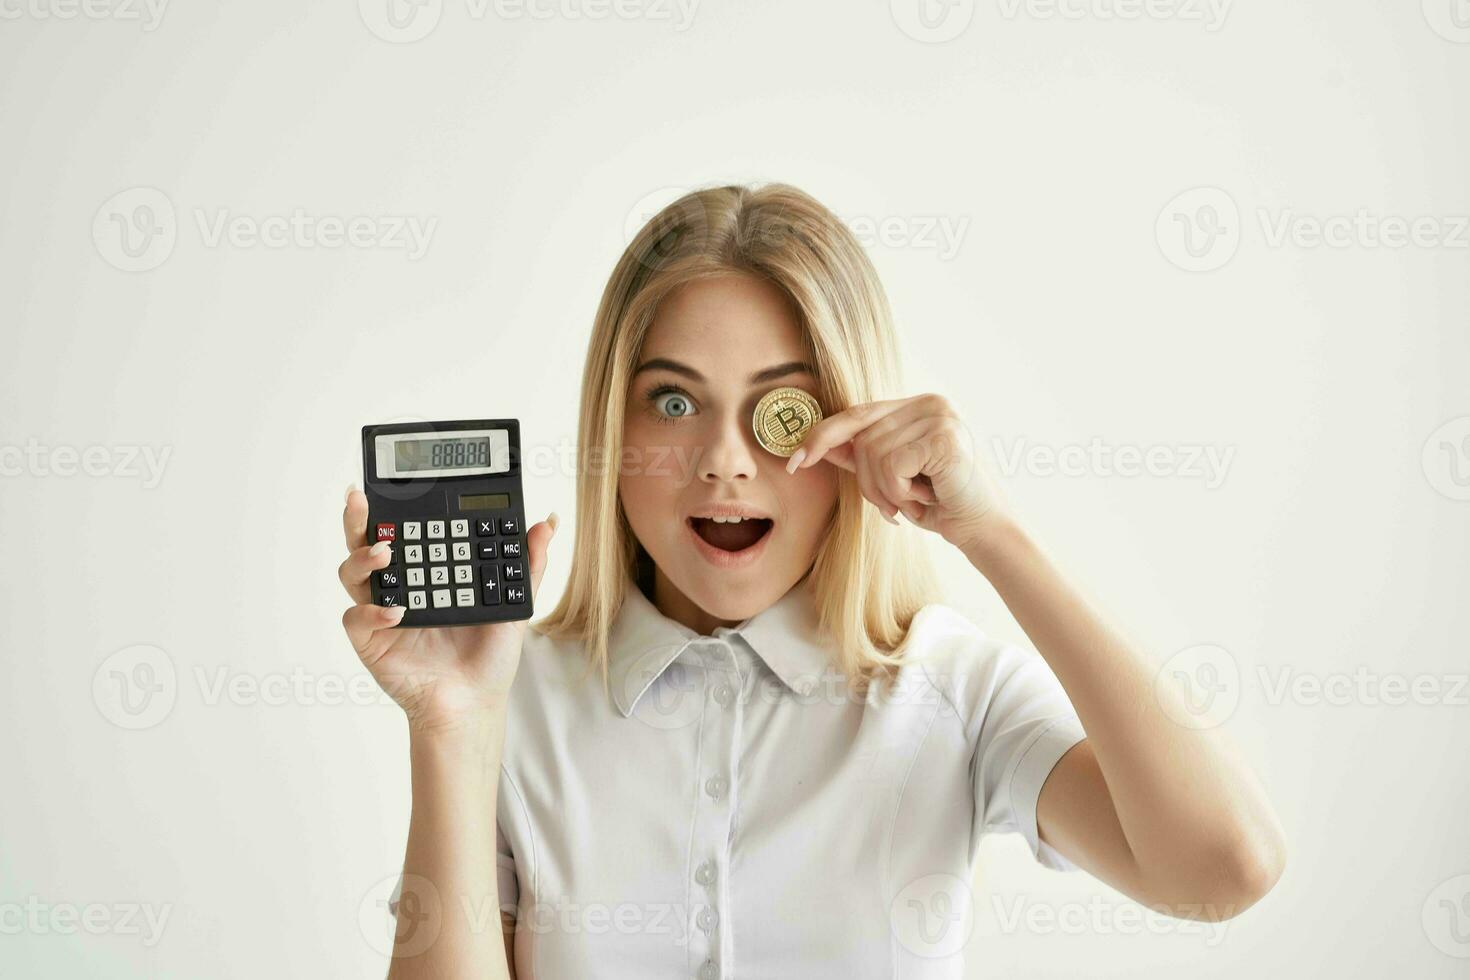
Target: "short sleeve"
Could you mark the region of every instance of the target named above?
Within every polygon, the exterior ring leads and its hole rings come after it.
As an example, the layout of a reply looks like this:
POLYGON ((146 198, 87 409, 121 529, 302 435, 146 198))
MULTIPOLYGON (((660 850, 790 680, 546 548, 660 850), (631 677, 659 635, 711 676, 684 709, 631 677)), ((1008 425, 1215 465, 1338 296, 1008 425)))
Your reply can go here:
POLYGON ((979 726, 971 764, 971 778, 976 804, 972 852, 985 832, 1012 832, 1021 834, 1039 863, 1054 870, 1078 870, 1076 865, 1039 838, 1036 809, 1041 790, 1053 767, 1067 751, 1087 736, 1060 682, 1042 656, 1024 648, 986 641, 987 657, 980 666, 985 682, 980 689, 989 695, 978 707, 979 726))

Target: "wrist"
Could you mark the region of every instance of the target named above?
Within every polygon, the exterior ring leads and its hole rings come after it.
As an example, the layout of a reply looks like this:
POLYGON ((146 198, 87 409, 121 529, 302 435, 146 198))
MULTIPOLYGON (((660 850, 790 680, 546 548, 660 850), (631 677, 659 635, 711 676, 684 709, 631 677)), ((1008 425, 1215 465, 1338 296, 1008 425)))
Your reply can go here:
POLYGON ((506 711, 504 703, 496 703, 452 720, 424 723, 409 719, 410 752, 412 756, 439 760, 468 759, 498 762, 505 731, 506 711))
POLYGON ((1007 555, 1031 544, 1030 538, 1025 530, 1011 514, 1004 512, 991 512, 980 523, 957 547, 978 570, 984 573, 1007 555))

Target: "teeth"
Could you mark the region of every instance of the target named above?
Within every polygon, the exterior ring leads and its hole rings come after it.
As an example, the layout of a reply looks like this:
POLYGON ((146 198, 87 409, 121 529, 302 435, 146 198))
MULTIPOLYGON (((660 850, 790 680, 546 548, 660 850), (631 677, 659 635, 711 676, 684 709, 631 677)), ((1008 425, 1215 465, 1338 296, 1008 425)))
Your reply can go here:
POLYGON ((709 518, 711 520, 718 523, 738 523, 746 519, 739 517, 721 517, 717 516, 709 518))

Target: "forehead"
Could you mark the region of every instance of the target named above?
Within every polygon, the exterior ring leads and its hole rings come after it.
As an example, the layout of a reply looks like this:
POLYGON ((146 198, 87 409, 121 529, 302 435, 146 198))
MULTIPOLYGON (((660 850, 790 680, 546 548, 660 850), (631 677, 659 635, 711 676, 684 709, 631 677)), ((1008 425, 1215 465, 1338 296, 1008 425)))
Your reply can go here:
POLYGON ((643 343, 643 359, 663 356, 704 367, 719 368, 723 374, 736 365, 768 364, 777 360, 800 359, 804 352, 799 316, 789 297, 777 285, 753 276, 731 275, 685 283, 663 299, 643 343))

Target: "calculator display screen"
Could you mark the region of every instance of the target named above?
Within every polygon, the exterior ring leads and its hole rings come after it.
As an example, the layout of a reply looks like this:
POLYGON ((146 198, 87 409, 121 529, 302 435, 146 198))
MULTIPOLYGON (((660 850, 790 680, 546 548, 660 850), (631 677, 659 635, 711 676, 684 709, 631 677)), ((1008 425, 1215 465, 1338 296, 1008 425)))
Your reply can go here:
POLYGON ((473 511, 506 509, 510 507, 510 495, 502 493, 495 494, 460 494, 459 499, 459 509, 464 512, 473 511))
POLYGON ((404 478, 482 475, 509 472, 509 431, 495 430, 418 432, 376 436, 376 447, 379 478, 404 478))

